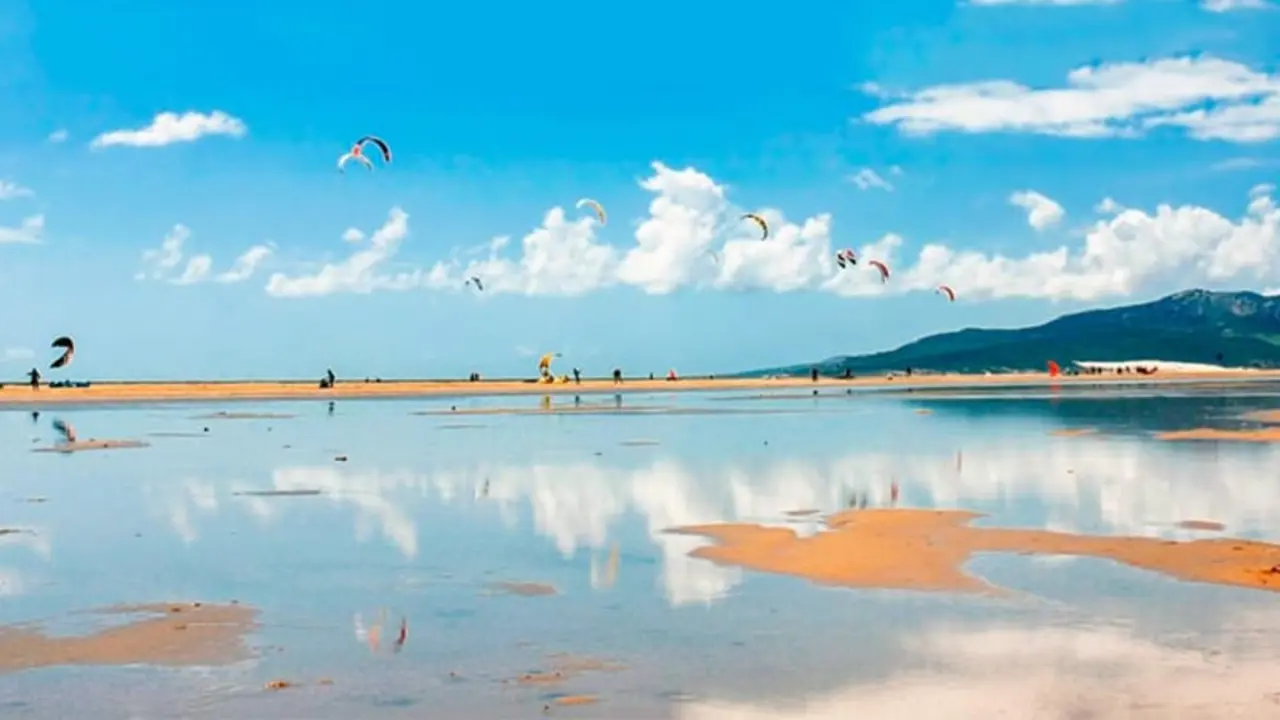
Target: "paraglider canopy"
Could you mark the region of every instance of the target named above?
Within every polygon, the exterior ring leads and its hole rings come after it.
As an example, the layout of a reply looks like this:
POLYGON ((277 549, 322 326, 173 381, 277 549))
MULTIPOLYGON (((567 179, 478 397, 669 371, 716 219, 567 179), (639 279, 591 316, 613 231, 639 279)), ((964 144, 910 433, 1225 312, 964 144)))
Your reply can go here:
POLYGON ((53 340, 51 344, 51 348, 60 349, 64 350, 61 356, 54 360, 49 367, 52 369, 56 369, 64 367, 70 364, 74 357, 75 351, 75 345, 73 339, 68 336, 60 336, 53 340))
POLYGON ((549 371, 553 358, 561 357, 561 353, 555 352, 557 353, 545 353, 540 359, 538 365, 539 370, 545 373, 549 371))
POLYGON ((949 301, 954 302, 956 298, 954 290, 949 286, 944 284, 937 288, 938 292, 947 297, 949 301))

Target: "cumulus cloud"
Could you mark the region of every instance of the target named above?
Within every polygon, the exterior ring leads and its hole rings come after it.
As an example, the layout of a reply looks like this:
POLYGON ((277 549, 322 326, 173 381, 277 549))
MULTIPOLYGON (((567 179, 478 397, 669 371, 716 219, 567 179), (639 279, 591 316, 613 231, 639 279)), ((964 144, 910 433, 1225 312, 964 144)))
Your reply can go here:
POLYGON ((36 244, 40 242, 45 228, 45 217, 42 213, 37 215, 30 216, 22 220, 20 225, 16 227, 0 227, 0 244, 36 244))
POLYGON ((1027 211, 1027 220, 1029 225, 1037 231, 1042 231, 1061 222, 1065 215, 1065 209, 1055 201, 1042 194, 1032 190, 1024 190, 1012 193, 1009 198, 1010 203, 1027 211))
MULTIPOLYGON (((390 265, 409 232, 408 215, 394 207, 385 225, 341 262, 326 262, 312 274, 274 274, 266 292, 279 297, 315 296, 343 292, 425 289, 463 291, 467 277, 482 277, 486 292, 540 296, 575 296, 619 284, 660 296, 684 288, 730 291, 825 291, 848 297, 933 290, 942 283, 951 286, 962 299, 1021 297, 1087 301, 1196 284, 1261 283, 1280 274, 1280 218, 1270 185, 1252 189, 1244 216, 1234 220, 1202 207, 1160 205, 1152 212, 1125 208, 1110 197, 1095 208, 1104 215, 1085 231, 1083 242, 1015 257, 934 243, 925 244, 911 257, 898 258, 908 243, 895 233, 849 245, 863 262, 842 271, 833 260, 836 248, 834 220, 826 213, 793 222, 775 208, 753 208, 771 226, 768 240, 760 241, 758 226, 741 218, 747 210, 730 202, 725 186, 693 168, 675 169, 654 162, 652 175, 639 183, 652 196, 647 215, 635 224, 634 245, 624 250, 597 238, 598 223, 588 214, 572 220, 561 207, 547 211, 542 224, 515 244, 508 236, 493 239, 478 258, 442 260, 427 268, 390 265), (875 258, 891 266, 892 277, 886 284, 866 262, 875 258)), ((1026 190, 1010 200, 1027 209, 1029 225, 1038 229, 1060 221, 1066 210, 1050 199, 1026 190)))
POLYGON ((146 250, 141 254, 142 269, 135 275, 135 279, 161 281, 176 285, 192 285, 211 280, 222 283, 237 283, 248 279, 253 275, 261 263, 271 256, 273 250, 270 245, 254 245, 239 256, 227 271, 217 274, 213 273, 213 257, 208 254, 185 255, 184 244, 192 237, 189 228, 177 223, 163 239, 159 247, 146 250), (180 266, 182 271, 176 272, 180 266))
POLYGON ((386 222, 369 236, 368 243, 340 262, 325 263, 312 274, 291 275, 281 272, 272 273, 265 288, 269 295, 285 298, 313 297, 338 293, 369 293, 379 290, 405 290, 423 285, 426 276, 420 268, 401 272, 390 267, 391 262, 410 233, 408 214, 398 207, 390 209, 386 222))
POLYGON ((69 138, 69 134, 67 130, 63 129, 58 129, 49 134, 47 138, 48 142, 55 144, 63 143, 69 138))
POLYGON ((30 189, 8 180, 0 180, 0 201, 22 198, 34 197, 34 192, 30 189))
POLYGON ((1198 140, 1222 140, 1240 143, 1261 142, 1280 138, 1280 76, 1256 70, 1235 62, 1205 55, 1083 66, 1070 71, 1063 87, 1032 88, 1008 79, 940 85, 902 94, 890 93, 870 82, 862 89, 886 101, 885 106, 865 114, 862 119, 875 124, 895 126, 906 135, 926 135, 946 131, 973 133, 1013 132, 1085 138, 1136 137, 1157 126, 1177 127, 1198 140))
POLYGON ((862 168, 848 179, 861 190, 878 189, 890 192, 894 190, 894 186, 872 169, 868 168, 862 168))
POLYGON ((147 147, 159 147, 177 143, 192 142, 207 136, 224 136, 239 138, 247 134, 247 126, 243 121, 222 111, 216 110, 208 114, 190 111, 180 115, 174 112, 162 112, 156 115, 148 126, 137 129, 120 129, 100 134, 92 140, 91 146, 95 148, 114 146, 147 147))

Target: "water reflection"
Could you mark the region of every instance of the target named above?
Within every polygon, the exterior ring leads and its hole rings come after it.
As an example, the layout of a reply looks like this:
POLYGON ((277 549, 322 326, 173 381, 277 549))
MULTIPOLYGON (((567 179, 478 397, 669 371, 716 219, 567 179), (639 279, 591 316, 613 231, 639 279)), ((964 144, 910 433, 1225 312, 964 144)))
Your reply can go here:
POLYGON ((845 506, 850 496, 866 496, 869 506, 889 506, 896 491, 900 506, 974 509, 994 513, 1002 524, 1069 531, 1179 538, 1204 537, 1206 532, 1178 528, 1175 523, 1191 519, 1221 522, 1229 534, 1269 538, 1280 537, 1280 500, 1271 489, 1280 477, 1280 449, 1252 447, 1229 453, 1196 452, 1185 447, 1126 438, 1084 437, 1030 439, 966 451, 962 467, 947 453, 908 455, 856 452, 828 460, 783 459, 750 467, 729 461, 708 471, 668 457, 626 467, 610 466, 598 460, 552 464, 478 464, 391 471, 323 466, 290 466, 274 470, 264 485, 238 479, 221 485, 188 479, 164 491, 171 527, 186 543, 198 536, 192 517, 219 511, 219 494, 266 489, 288 492, 320 490, 319 498, 234 497, 231 506, 247 510, 265 527, 284 514, 307 513, 315 500, 353 511, 355 540, 368 543, 378 536, 409 560, 420 555, 418 517, 429 504, 493 503, 511 532, 527 514, 534 530, 568 559, 583 549, 591 554, 595 585, 608 574, 598 557, 614 549, 625 518, 633 515, 642 522, 647 539, 660 556, 662 592, 672 605, 715 601, 740 583, 741 572, 687 557, 703 540, 663 532, 675 526, 738 521, 785 525, 804 535, 817 530, 819 517, 788 514, 805 508, 831 512, 845 506))
POLYGON ((1265 617, 1246 617, 1240 627, 1244 632, 1219 636, 1213 646, 1145 638, 1124 627, 1049 628, 1002 624, 973 628, 938 626, 903 636, 899 647, 905 651, 900 670, 889 677, 795 702, 745 703, 698 701, 677 706, 675 716, 681 720, 835 720, 849 717, 955 719, 987 717, 1054 718, 1280 717, 1280 688, 1275 681, 1275 633, 1257 633, 1258 627, 1273 627, 1280 616, 1265 617))

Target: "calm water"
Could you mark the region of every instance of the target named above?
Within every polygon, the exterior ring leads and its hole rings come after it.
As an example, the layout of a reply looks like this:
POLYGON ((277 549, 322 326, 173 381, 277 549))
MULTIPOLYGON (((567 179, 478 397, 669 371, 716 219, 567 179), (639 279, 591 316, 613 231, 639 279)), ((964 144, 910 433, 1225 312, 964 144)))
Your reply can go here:
POLYGON ((778 523, 809 534, 817 525, 787 517, 788 510, 837 510, 862 493, 873 506, 887 501, 891 481, 902 486, 900 506, 979 509, 1000 525, 1177 538, 1215 535, 1178 530, 1172 524, 1189 518, 1222 522, 1230 535, 1280 540, 1280 449, 1268 445, 1157 442, 1154 430, 1239 425, 1242 411, 1280 407, 1280 394, 1254 389, 1248 397, 1167 390, 1162 398, 1112 394, 931 399, 874 395, 768 399, 679 395, 627 396, 622 405, 705 410, 701 413, 614 415, 419 415, 416 411, 539 406, 539 398, 355 402, 224 405, 229 410, 296 414, 293 418, 203 419, 218 408, 179 405, 0 413, 0 526, 28 528, 34 533, 0 536, 0 623, 45 619, 53 631, 84 631, 78 611, 125 602, 237 600, 262 610, 254 660, 212 669, 50 668, 0 676, 0 717, 538 718, 558 694, 594 694, 599 704, 546 710, 555 717, 731 719, 889 717, 1280 717, 1280 604, 1271 593, 1180 583, 1097 560, 980 556, 970 570, 1020 594, 1012 600, 821 587, 800 580, 724 569, 687 556, 702 540, 662 532, 671 526, 729 521, 778 523), (556 687, 525 687, 507 680, 550 666, 552 652, 617 662, 622 670, 583 673, 556 687), (147 439, 148 448, 59 455, 30 452, 57 439, 54 419, 73 425, 80 437, 147 439), (388 641, 405 617, 410 637, 400 653, 371 649, 364 635, 384 616, 388 641), (491 592, 501 580, 551 583, 560 594, 530 598, 491 592), (263 490, 320 490, 315 496, 265 497, 236 494, 263 490), (334 682, 266 693, 265 681, 334 682), (1093 436, 1057 437, 1052 430, 1098 428, 1093 436), (611 584, 607 558, 615 547, 619 562, 611 584))

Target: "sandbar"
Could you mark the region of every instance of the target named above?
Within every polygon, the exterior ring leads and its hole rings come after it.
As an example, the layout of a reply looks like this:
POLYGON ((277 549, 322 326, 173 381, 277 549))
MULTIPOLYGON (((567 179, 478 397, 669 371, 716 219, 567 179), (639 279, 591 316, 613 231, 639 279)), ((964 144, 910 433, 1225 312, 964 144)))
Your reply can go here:
POLYGON ((93 611, 101 615, 144 615, 139 619, 79 636, 51 636, 34 627, 20 626, 0 627, 0 673, 52 666, 75 665, 108 665, 207 666, 228 664, 250 656, 243 638, 256 627, 256 610, 240 605, 213 605, 197 603, 154 603, 148 604, 114 606, 93 611))
POLYGON ((121 449, 135 449, 149 447, 148 443, 135 440, 112 440, 106 439, 100 440, 93 439, 89 440, 77 441, 59 443, 51 446, 36 448, 32 452, 55 453, 62 453, 66 454, 87 451, 121 449))
POLYGON ((1096 428, 1086 427, 1068 428, 1051 431, 1049 434, 1055 437, 1081 437, 1095 434, 1098 432, 1096 428))
POLYGON ((491 590, 498 593, 527 597, 548 596, 558 594, 558 590, 552 585, 546 583, 522 581, 505 581, 490 584, 491 590))
POLYGON ((816 384, 807 377, 764 378, 685 378, 678 380, 625 380, 620 386, 607 379, 586 379, 579 383, 544 383, 512 379, 471 382, 460 380, 393 380, 378 382, 340 381, 333 388, 319 388, 315 381, 283 381, 95 382, 89 387, 32 389, 27 385, 6 385, 0 389, 0 406, 43 406, 72 403, 109 403, 249 400, 330 400, 350 398, 517 395, 559 395, 652 392, 795 389, 800 388, 854 388, 883 389, 992 387, 1011 386, 1044 387, 1137 385, 1157 385, 1172 382, 1231 382, 1280 380, 1280 370, 1236 370, 1207 372, 1162 372, 1157 376, 1113 375, 1050 376, 1043 372, 982 375, 920 375, 890 379, 880 375, 845 379, 821 378, 816 384))
POLYGON ((969 524, 982 514, 956 510, 875 509, 844 511, 826 518, 827 530, 801 539, 792 529, 745 524, 718 524, 675 528, 668 532, 708 537, 715 544, 693 550, 691 555, 724 565, 803 578, 823 585, 903 590, 998 594, 1004 591, 964 571, 964 565, 977 553, 994 553, 1083 556, 1114 561, 1186 581, 1280 591, 1280 546, 1261 542, 1224 538, 1179 542, 1143 537, 1090 536, 1040 530, 975 527, 969 524))
POLYGON ((1163 432, 1155 435, 1156 439, 1166 441, 1209 441, 1266 443, 1280 442, 1280 427, 1260 429, 1234 429, 1196 428, 1187 430, 1163 432))
POLYGON ((1264 411, 1257 411, 1248 413, 1243 416, 1244 419, 1266 424, 1280 424, 1280 410, 1268 410, 1264 411))

